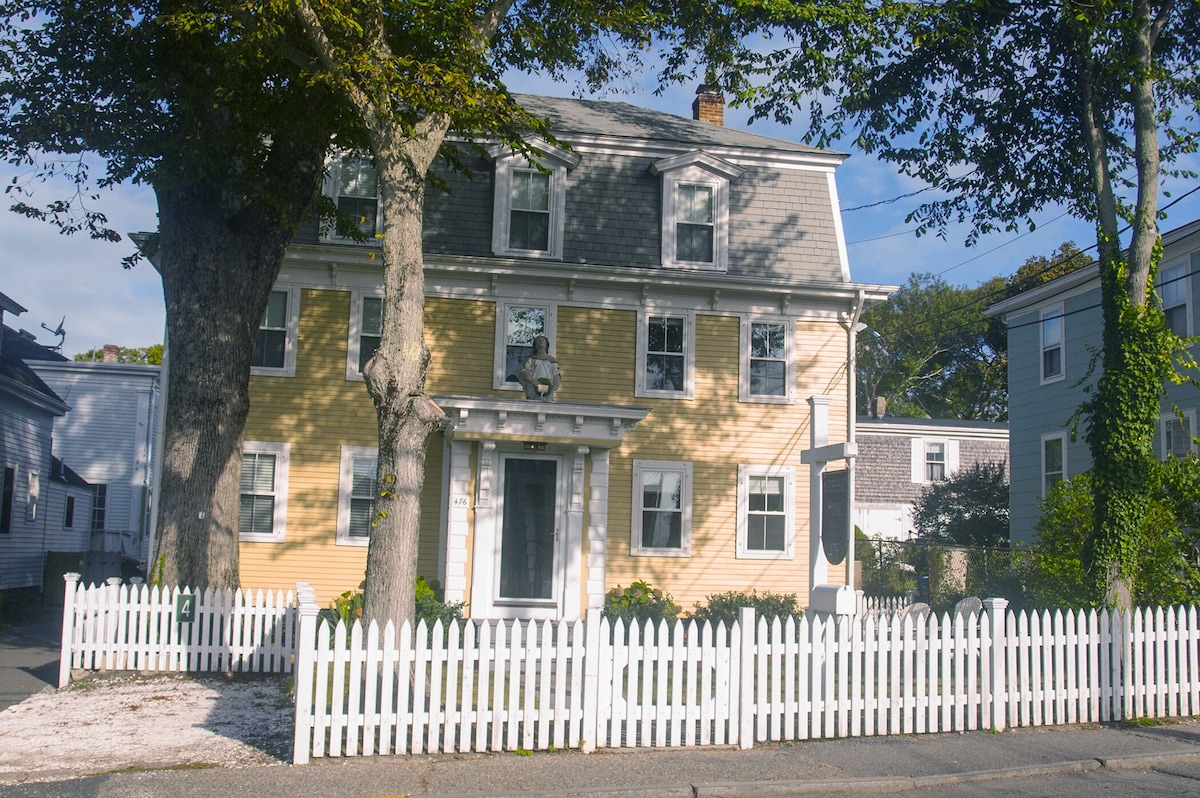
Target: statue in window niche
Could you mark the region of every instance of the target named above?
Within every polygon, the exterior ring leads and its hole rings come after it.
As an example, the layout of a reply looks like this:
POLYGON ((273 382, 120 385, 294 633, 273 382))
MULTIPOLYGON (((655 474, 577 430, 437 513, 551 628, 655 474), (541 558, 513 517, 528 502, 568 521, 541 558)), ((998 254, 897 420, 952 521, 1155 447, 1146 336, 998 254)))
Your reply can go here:
POLYGON ((549 341, 547 337, 539 335, 534 338, 532 343, 534 352, 525 362, 518 376, 519 382, 523 386, 527 399, 546 401, 553 401, 553 394, 560 387, 561 375, 556 358, 549 354, 549 341))

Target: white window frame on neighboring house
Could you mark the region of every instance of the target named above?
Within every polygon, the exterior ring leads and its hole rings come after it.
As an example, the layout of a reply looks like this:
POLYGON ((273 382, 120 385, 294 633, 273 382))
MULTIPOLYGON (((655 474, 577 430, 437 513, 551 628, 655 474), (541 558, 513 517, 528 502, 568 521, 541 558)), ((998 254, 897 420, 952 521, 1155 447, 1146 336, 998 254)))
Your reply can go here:
POLYGON ((635 460, 633 464, 633 508, 631 528, 631 552, 632 556, 689 557, 691 553, 692 499, 692 483, 693 467, 691 462, 677 461, 635 460), (676 548, 665 546, 660 547, 645 545, 643 533, 645 518, 648 513, 678 513, 680 528, 680 545, 676 548), (646 506, 647 488, 656 477, 667 474, 676 475, 679 480, 680 496, 679 507, 646 506))
POLYGON ((1040 348, 1039 367, 1040 383, 1044 385, 1061 381, 1066 378, 1065 341, 1065 317, 1062 303, 1039 309, 1039 338, 1040 348), (1058 349, 1058 373, 1047 374, 1047 354, 1055 349, 1058 349), (1052 339, 1048 340, 1048 324, 1054 320, 1057 324, 1057 342, 1052 339))
MULTIPOLYGON (((1163 312, 1167 319, 1168 325, 1180 338, 1187 338, 1193 335, 1191 284, 1190 264, 1188 259, 1181 259, 1159 270, 1157 284, 1163 312), (1181 309, 1176 315, 1177 323, 1173 325, 1170 321, 1171 310, 1181 309)), ((1193 253, 1192 261, 1200 260, 1200 253, 1193 253)))
POLYGON ((1053 487, 1049 482, 1050 476, 1057 475, 1057 480, 1054 484, 1068 479, 1067 462, 1067 434, 1064 432, 1043 434, 1040 439, 1041 479, 1041 492, 1043 497, 1048 495, 1053 487), (1047 459, 1047 444, 1053 441, 1058 442, 1061 453, 1060 470, 1048 470, 1047 459))
POLYGON ((27 472, 27 499, 25 517, 26 522, 33 522, 37 520, 38 507, 41 493, 40 488, 41 484, 39 472, 31 470, 27 472))
POLYGON ((336 525, 336 544, 340 545, 366 547, 369 543, 370 535, 358 536, 351 534, 351 509, 354 501, 370 499, 373 504, 375 500, 373 484, 371 497, 364 496, 362 490, 357 496, 354 492, 354 469, 355 461, 370 461, 373 473, 377 460, 378 452, 377 447, 343 446, 341 448, 338 501, 336 525))
MULTIPOLYGON (((323 186, 323 191, 337 207, 341 208, 341 200, 343 196, 361 199, 369 196, 365 194, 357 195, 342 194, 344 179, 344 165, 348 162, 364 163, 374 172, 372 157, 351 152, 343 152, 330 158, 323 186)), ((338 235, 336 229, 331 225, 322 227, 321 240, 328 242, 379 246, 378 238, 382 225, 382 204, 379 199, 378 178, 376 173, 375 213, 374 220, 369 224, 355 220, 355 224, 361 229, 366 225, 365 240, 360 242, 351 237, 338 235)))
POLYGON ((741 559, 789 560, 794 558, 796 486, 795 468, 791 466, 782 466, 738 464, 737 510, 737 540, 736 558, 741 559), (784 522, 784 545, 782 550, 763 550, 750 548, 748 539, 751 513, 783 516, 784 522), (775 513, 751 507, 751 479, 759 477, 781 481, 783 488, 782 509, 775 513))
POLYGON ((1179 415, 1173 412, 1161 415, 1160 423, 1161 456, 1164 461, 1171 456, 1181 457, 1197 452, 1196 435, 1196 410, 1192 408, 1179 410, 1183 417, 1181 424, 1179 415))
MULTIPOLYGON (((356 291, 352 293, 347 349, 346 380, 363 381, 363 376, 360 370, 360 356, 364 336, 379 337, 369 330, 365 329, 364 309, 368 303, 378 303, 381 312, 379 319, 382 324, 382 311, 383 295, 379 292, 356 291)), ((381 326, 378 332, 381 334, 381 326)))
POLYGON ((504 145, 494 145, 487 150, 495 165, 492 237, 493 255, 500 256, 561 260, 563 256, 565 221, 565 204, 568 172, 579 163, 581 157, 552 146, 540 137, 532 137, 527 141, 536 151, 532 157, 514 152, 504 145), (540 212, 540 210, 513 208, 513 189, 514 175, 536 173, 545 175, 548 179, 547 224, 547 246, 543 248, 525 248, 513 246, 511 239, 511 222, 513 212, 540 212))
POLYGON ((661 262, 664 267, 724 271, 728 270, 730 183, 736 180, 745 170, 733 164, 700 151, 694 151, 655 161, 650 168, 651 173, 661 177, 661 262), (680 225, 688 225, 696 221, 682 218, 683 209, 679 201, 680 187, 701 187, 712 192, 711 220, 712 234, 712 259, 686 260, 679 253, 678 241, 680 225))
POLYGON ((281 442, 243 441, 243 470, 246 463, 246 455, 271 455, 275 457, 274 481, 270 491, 243 491, 239 485, 239 539, 244 542, 263 542, 276 543, 283 542, 286 537, 286 523, 290 453, 290 443, 281 442), (273 500, 271 533, 242 532, 240 524, 240 502, 243 495, 271 496, 273 500))
POLYGON ((796 389, 795 326, 791 319, 786 317, 742 317, 740 325, 739 368, 739 400, 743 402, 754 402, 784 404, 795 404, 796 389), (783 394, 758 393, 753 391, 753 364, 759 360, 781 363, 783 371, 783 394), (769 353, 755 358, 754 345, 754 328, 761 325, 782 326, 783 350, 781 357, 772 357, 769 353))
POLYGON ((688 310, 655 309, 639 308, 638 321, 635 386, 635 397, 642 397, 682 399, 693 399, 695 394, 695 312, 688 310), (669 390, 648 387, 647 371, 649 362, 658 357, 681 358, 683 367, 682 384, 679 390, 669 390), (650 325, 658 320, 677 320, 683 321, 683 352, 665 351, 650 352, 650 325))
POLYGON ((915 484, 931 484, 948 478, 959 470, 959 441, 954 439, 940 438, 912 438, 911 443, 910 474, 910 481, 915 484), (941 480, 931 479, 929 471, 930 464, 937 461, 930 460, 930 454, 938 446, 942 446, 944 474, 941 480))
MULTIPOLYGON (((507 381, 508 351, 510 344, 508 336, 510 309, 539 309, 543 311, 542 331, 531 334, 529 343, 515 342, 511 344, 514 348, 526 347, 532 355, 532 338, 539 334, 546 336, 550 342, 550 354, 554 355, 557 351, 556 331, 557 323, 557 307, 556 303, 509 301, 496 302, 496 328, 494 358, 493 388, 499 390, 524 391, 518 380, 507 381)), ((517 357, 523 364, 523 358, 517 357)))
POLYGON ((297 286, 277 285, 272 291, 272 296, 282 294, 286 296, 285 317, 282 326, 275 324, 267 327, 269 308, 264 312, 264 316, 257 330, 264 331, 282 332, 284 339, 284 356, 282 366, 252 365, 250 371, 251 375, 293 377, 295 373, 298 331, 299 305, 299 290, 297 286))

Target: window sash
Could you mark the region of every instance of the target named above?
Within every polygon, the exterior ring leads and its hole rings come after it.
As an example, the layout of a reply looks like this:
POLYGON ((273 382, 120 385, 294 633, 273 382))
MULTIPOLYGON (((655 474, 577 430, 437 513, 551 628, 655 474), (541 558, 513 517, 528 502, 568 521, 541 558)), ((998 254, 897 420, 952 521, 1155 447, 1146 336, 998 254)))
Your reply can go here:
POLYGON ((377 231, 378 206, 378 177, 371 159, 355 156, 347 156, 341 159, 337 203, 339 212, 346 216, 366 236, 373 237, 377 231))
POLYGON ((376 495, 377 458, 353 457, 351 469, 350 502, 349 524, 347 534, 350 538, 369 538, 374 519, 376 495))
POLYGON ((1190 416, 1186 416, 1181 420, 1177 417, 1169 417, 1164 420, 1164 447, 1166 456, 1186 457, 1193 451, 1193 447, 1190 416))
POLYGON ((11 533, 13 509, 15 501, 15 491, 16 469, 12 467, 4 467, 2 497, 0 497, 0 533, 11 533))
POLYGON ((1062 312, 1059 308, 1042 313, 1042 379, 1048 379, 1061 376, 1063 372, 1062 355, 1062 312))
POLYGON ((269 453, 249 452, 243 454, 240 489, 239 530, 240 535, 272 536, 274 530, 275 500, 276 489, 277 455, 269 453))
POLYGON ((525 362, 533 353, 533 339, 540 335, 546 335, 548 309, 543 307, 509 305, 507 309, 506 328, 505 365, 504 381, 508 383, 519 384, 518 375, 525 362))
POLYGON ((380 345, 382 330, 383 300, 379 297, 365 296, 362 299, 362 308, 360 320, 358 351, 358 371, 362 374, 366 365, 380 345))
POLYGON ((641 535, 641 547, 647 549, 681 550, 683 545, 683 498, 684 474, 675 470, 642 470, 641 501, 642 524, 641 535))
POLYGON ((746 549, 750 551, 775 552, 786 552, 787 523, 786 501, 786 480, 781 476, 750 474, 749 479, 747 499, 746 549))
POLYGON ((1160 293, 1163 311, 1167 325, 1178 337, 1187 337, 1188 333, 1187 302, 1187 265, 1180 265, 1163 270, 1161 274, 1160 293))
POLYGON ((676 258, 680 261, 710 263, 714 262, 715 218, 715 191, 713 186, 681 183, 676 186, 676 258))
POLYGON ((1064 439, 1056 437, 1043 440, 1043 482, 1045 493, 1049 494, 1053 487, 1064 480, 1064 439))
POLYGON ((651 316, 647 320, 648 328, 645 377, 645 386, 647 390, 676 392, 686 391, 686 321, 685 317, 651 316))
POLYGON ((103 531, 105 528, 106 520, 107 484, 92 484, 93 498, 90 526, 92 531, 103 531))
POLYGON ((288 291, 272 291, 261 323, 257 332, 251 363, 251 367, 276 368, 285 368, 288 313, 288 291))
POLYGON ((944 480, 946 475, 946 447, 944 443, 927 443, 926 448, 926 478, 928 482, 936 482, 944 480))
POLYGON ((751 395, 764 396, 787 396, 787 358, 786 325, 782 323, 751 323, 749 391, 751 395))

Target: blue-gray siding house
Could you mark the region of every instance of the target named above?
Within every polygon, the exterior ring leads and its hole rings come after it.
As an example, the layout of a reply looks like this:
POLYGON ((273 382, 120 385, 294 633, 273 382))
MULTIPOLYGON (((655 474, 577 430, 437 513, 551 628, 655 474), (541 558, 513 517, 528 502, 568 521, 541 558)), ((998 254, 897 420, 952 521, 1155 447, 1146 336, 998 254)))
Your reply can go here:
MULTIPOLYGON (((1087 396, 1087 387, 1094 384, 1100 366, 1088 373, 1101 345, 1102 328, 1098 266, 1094 264, 991 306, 986 314, 1003 318, 1008 328, 1010 455, 1011 459, 1010 532, 1014 543, 1033 542, 1041 497, 1057 482, 1089 470, 1092 466, 1081 423, 1074 429, 1075 414, 1087 396)), ((1191 336, 1200 331, 1195 299, 1200 288, 1200 219, 1163 234, 1164 255, 1156 283, 1169 323, 1180 336, 1191 336)), ((1160 457, 1179 456, 1196 451, 1197 417, 1200 395, 1193 385, 1166 385, 1155 446, 1160 457)))

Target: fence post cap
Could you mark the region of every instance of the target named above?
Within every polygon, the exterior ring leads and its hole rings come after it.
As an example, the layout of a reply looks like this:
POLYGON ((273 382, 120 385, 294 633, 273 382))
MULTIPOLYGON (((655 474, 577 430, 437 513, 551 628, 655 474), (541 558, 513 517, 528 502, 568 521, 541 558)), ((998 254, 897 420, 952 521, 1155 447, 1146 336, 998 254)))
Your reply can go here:
POLYGON ((68 572, 63 574, 63 578, 65 582, 74 583, 79 582, 81 578, 81 574, 77 572, 68 572))
POLYGON ((1006 609, 1009 604, 1008 599, 997 597, 990 597, 983 600, 984 607, 990 610, 994 609, 1000 611, 1006 609))

